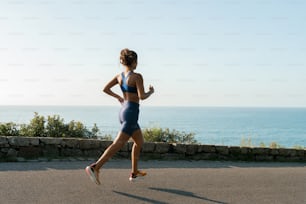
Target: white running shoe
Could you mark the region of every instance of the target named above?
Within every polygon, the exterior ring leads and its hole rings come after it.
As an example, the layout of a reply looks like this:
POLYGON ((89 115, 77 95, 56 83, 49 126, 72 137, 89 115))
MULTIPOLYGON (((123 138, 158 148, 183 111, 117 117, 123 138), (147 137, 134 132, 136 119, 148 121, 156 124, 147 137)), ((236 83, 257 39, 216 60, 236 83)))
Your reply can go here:
POLYGON ((147 173, 143 171, 139 171, 138 169, 137 173, 131 173, 129 179, 129 181, 133 182, 139 177, 143 177, 147 175, 147 173))
POLYGON ((100 185, 99 176, 99 172, 94 169, 95 164, 93 164, 91 165, 86 167, 85 169, 86 173, 90 178, 92 181, 98 185, 100 185))

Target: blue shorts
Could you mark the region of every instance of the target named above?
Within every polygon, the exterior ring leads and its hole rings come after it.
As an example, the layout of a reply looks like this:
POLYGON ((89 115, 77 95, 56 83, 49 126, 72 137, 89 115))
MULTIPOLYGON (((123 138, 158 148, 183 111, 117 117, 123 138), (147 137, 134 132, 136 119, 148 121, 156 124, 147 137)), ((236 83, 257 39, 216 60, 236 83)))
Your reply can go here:
POLYGON ((137 130, 141 128, 140 127, 138 123, 139 111, 139 104, 134 102, 126 101, 124 102, 119 114, 119 119, 122 126, 121 127, 121 131, 125 133, 130 136, 137 130))

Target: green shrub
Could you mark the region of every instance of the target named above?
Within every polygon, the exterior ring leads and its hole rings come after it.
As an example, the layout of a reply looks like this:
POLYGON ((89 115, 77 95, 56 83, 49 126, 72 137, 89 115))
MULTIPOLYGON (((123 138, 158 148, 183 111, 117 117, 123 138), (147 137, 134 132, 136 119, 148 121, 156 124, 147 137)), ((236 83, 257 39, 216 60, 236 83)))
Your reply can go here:
POLYGON ((174 143, 193 144, 197 144, 197 141, 194 139, 195 133, 187 133, 183 131, 182 132, 175 130, 169 130, 169 128, 161 129, 163 128, 152 127, 154 128, 146 128, 143 130, 143 134, 145 141, 150 142, 161 142, 174 143))
MULTIPOLYGON (((84 124, 78 121, 71 121, 67 124, 64 123, 64 119, 58 115, 48 116, 46 121, 44 116, 40 116, 36 111, 34 115, 29 124, 22 124, 18 126, 17 124, 11 122, 9 123, 0 123, 0 135, 5 136, 20 136, 43 137, 69 137, 92 138, 97 138, 99 133, 99 129, 95 123, 91 131, 86 128, 84 124)), ((109 138, 109 135, 106 135, 105 138, 109 138)))
POLYGON ((37 137, 41 137, 45 136, 45 121, 46 123, 44 116, 40 116, 36 111, 34 114, 34 118, 31 120, 29 125, 23 124, 21 125, 20 130, 20 136, 24 136, 37 137))
POLYGON ((64 124, 64 119, 62 118, 58 115, 54 115, 52 116, 48 116, 46 128, 46 136, 49 137, 67 137, 68 135, 68 128, 69 126, 64 124))
POLYGON ((93 126, 91 131, 92 135, 92 137, 97 138, 97 137, 99 133, 99 129, 96 124, 95 122, 94 125, 95 126, 93 126))
POLYGON ((19 134, 19 130, 17 126, 18 125, 12 122, 8 122, 10 123, 0 123, 0 135, 5 136, 18 136, 19 134))

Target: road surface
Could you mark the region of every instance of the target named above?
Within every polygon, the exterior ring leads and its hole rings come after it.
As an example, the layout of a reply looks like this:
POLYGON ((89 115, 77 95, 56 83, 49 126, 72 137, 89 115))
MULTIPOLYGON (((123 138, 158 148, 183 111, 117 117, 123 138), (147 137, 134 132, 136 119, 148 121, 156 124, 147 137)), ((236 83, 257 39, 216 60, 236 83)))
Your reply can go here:
POLYGON ((212 204, 235 203, 249 203, 270 204, 275 203, 306 204, 306 163, 267 163, 200 161, 142 161, 139 165, 149 174, 144 178, 133 183, 128 181, 130 169, 130 160, 111 160, 101 171, 101 185, 97 186, 86 176, 84 169, 91 161, 78 161, 34 162, 0 163, 0 203, 46 203, 105 203, 109 204, 116 203, 180 203, 184 204, 205 203, 212 204))

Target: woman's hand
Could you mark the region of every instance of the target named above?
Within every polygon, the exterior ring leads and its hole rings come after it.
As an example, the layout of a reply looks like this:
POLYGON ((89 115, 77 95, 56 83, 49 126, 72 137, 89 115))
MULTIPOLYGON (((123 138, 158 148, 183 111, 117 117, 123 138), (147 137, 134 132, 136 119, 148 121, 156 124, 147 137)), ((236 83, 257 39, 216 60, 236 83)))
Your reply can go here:
POLYGON ((125 100, 121 97, 118 97, 118 101, 122 104, 124 101, 125 100))
POLYGON ((154 93, 154 88, 151 84, 149 87, 149 93, 152 94, 154 93))

